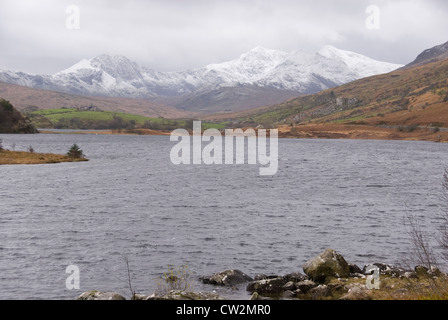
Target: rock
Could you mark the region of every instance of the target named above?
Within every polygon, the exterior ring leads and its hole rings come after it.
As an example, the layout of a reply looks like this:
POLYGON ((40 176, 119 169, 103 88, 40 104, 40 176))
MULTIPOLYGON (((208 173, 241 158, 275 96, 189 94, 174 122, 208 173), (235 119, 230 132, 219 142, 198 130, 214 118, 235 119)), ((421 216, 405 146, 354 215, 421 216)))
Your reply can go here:
POLYGON ((285 292, 284 290, 283 297, 283 298, 287 299, 291 299, 295 297, 295 293, 294 292, 290 290, 286 290, 285 292))
POLYGON ((267 279, 270 277, 264 274, 258 274, 254 277, 254 281, 263 280, 267 279))
POLYGON ((348 266, 349 264, 349 270, 350 274, 361 274, 363 273, 362 269, 355 264, 350 264, 349 262, 348 266))
POLYGON ((418 265, 420 266, 416 266, 414 270, 415 270, 415 272, 419 278, 422 277, 427 277, 428 275, 428 271, 430 270, 426 267, 422 266, 418 265))
POLYGON ((254 301, 259 299, 259 295, 258 292, 254 292, 249 299, 250 301, 254 301))
POLYGON ((294 291, 294 294, 296 297, 301 295, 304 294, 300 289, 298 289, 294 291))
POLYGON ((270 276, 263 274, 257 274, 254 278, 253 280, 255 281, 259 280, 274 279, 280 277, 279 275, 268 275, 270 276))
POLYGON ((406 271, 398 267, 387 264, 379 263, 375 263, 373 264, 364 266, 362 273, 366 275, 371 274, 372 274, 372 270, 370 273, 367 272, 367 268, 374 266, 378 268, 380 272, 380 275, 386 275, 392 277, 399 277, 406 271))
POLYGON ((371 298, 366 287, 360 284, 357 283, 349 286, 346 286, 346 288, 349 291, 338 300, 371 300, 371 298))
POLYGON ((306 262, 303 268, 304 271, 307 276, 314 281, 321 283, 327 282, 333 278, 348 278, 350 274, 349 265, 342 256, 332 249, 328 249, 322 253, 318 256, 306 262))
POLYGON ((304 293, 305 294, 310 290, 315 287, 317 287, 317 284, 314 282, 310 280, 306 280, 295 284, 296 288, 302 292, 300 293, 304 293))
POLYGON ((403 278, 408 279, 414 279, 418 278, 417 273, 412 271, 407 271, 409 272, 404 272, 402 276, 403 278))
POLYGON ((431 269, 427 272, 431 275, 435 277, 439 277, 443 275, 442 273, 437 267, 431 266, 431 269))
POLYGON ((219 273, 213 274, 215 275, 200 278, 204 284, 208 284, 224 286, 233 286, 239 284, 248 282, 253 281, 253 279, 239 270, 226 270, 219 273))
POLYGON ((260 295, 256 292, 254 292, 249 299, 250 301, 263 300, 272 300, 272 299, 268 297, 264 297, 260 295))
POLYGON ((145 300, 150 300, 150 297, 153 297, 151 296, 140 294, 135 294, 132 299, 133 300, 138 300, 136 301, 145 300))
POLYGON ((124 297, 117 293, 113 292, 103 292, 94 290, 92 291, 86 292, 77 297, 76 300, 126 300, 124 297))
POLYGON ((314 301, 315 300, 316 300, 331 296, 331 292, 330 288, 326 285, 320 285, 316 287, 311 289, 310 289, 309 293, 314 301))
POLYGON ((288 291, 294 291, 296 288, 296 286, 294 282, 290 281, 288 282, 283 286, 283 290, 288 291))
POLYGON ((284 289, 283 288, 283 287, 286 283, 284 278, 282 277, 277 277, 279 278, 260 280, 254 281, 248 284, 247 288, 247 291, 252 292, 258 292, 258 294, 263 295, 277 295, 282 293, 284 289))
POLYGON ((303 281, 308 280, 308 278, 307 276, 300 273, 291 273, 286 275, 283 277, 286 281, 290 282, 289 281, 295 282, 295 283, 303 281))
POLYGON ((227 300, 215 293, 201 292, 188 292, 172 290, 168 293, 164 295, 160 296, 155 294, 152 295, 147 297, 146 300, 227 300))

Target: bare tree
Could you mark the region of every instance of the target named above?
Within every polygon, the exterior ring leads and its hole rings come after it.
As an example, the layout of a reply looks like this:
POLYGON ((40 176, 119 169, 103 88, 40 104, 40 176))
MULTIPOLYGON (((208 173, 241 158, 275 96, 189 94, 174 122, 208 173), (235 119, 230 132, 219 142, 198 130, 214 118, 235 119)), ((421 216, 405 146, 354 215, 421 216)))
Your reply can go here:
POLYGON ((406 223, 405 223, 408 227, 407 231, 410 237, 412 244, 410 251, 410 262, 426 267, 429 270, 437 266, 437 258, 429 242, 428 235, 423 232, 421 228, 421 224, 416 217, 408 213, 406 217, 406 223))
POLYGON ((124 256, 124 260, 126 265, 127 277, 127 284, 129 289, 131 293, 131 300, 135 300, 137 292, 137 291, 133 286, 132 282, 133 276, 131 273, 129 259, 127 254, 125 252, 124 256))
POLYGON ((442 250, 442 257, 444 261, 448 263, 448 168, 446 168, 444 173, 443 184, 442 182, 443 190, 443 198, 445 202, 444 215, 443 213, 442 220, 443 222, 440 228, 439 232, 439 236, 437 239, 440 246, 442 250))

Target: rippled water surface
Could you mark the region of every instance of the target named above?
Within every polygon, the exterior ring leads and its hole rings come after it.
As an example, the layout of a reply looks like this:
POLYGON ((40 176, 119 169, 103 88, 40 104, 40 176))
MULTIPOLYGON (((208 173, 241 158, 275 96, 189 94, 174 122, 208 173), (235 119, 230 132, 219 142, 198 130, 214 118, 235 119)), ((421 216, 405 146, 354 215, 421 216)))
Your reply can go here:
MULTIPOLYGON (((128 255, 135 288, 142 293, 153 293, 157 280, 169 265, 188 265, 194 278, 232 268, 237 268, 252 276, 258 273, 281 274, 300 271, 304 262, 329 247, 339 251, 350 262, 360 265, 376 262, 397 263, 406 258, 410 243, 403 222, 406 212, 417 214, 424 223, 423 229, 433 230, 439 221, 436 217, 442 212, 441 185, 444 167, 448 165, 448 145, 420 142, 279 139, 279 169, 277 175, 270 177, 259 177, 257 166, 174 166, 169 159, 172 144, 167 137, 151 136, 75 135, 41 135, 0 135, 5 147, 23 151, 31 145, 38 152, 65 153, 73 143, 79 144, 91 161, 84 163, 0 167, 0 299, 72 299, 84 291, 95 289, 116 291, 129 297, 123 254, 128 255), (76 265, 80 268, 81 289, 70 291, 65 287, 67 265, 76 265)), ((196 290, 216 290, 227 297, 247 298, 244 288, 235 291, 204 286, 195 281, 196 290)))

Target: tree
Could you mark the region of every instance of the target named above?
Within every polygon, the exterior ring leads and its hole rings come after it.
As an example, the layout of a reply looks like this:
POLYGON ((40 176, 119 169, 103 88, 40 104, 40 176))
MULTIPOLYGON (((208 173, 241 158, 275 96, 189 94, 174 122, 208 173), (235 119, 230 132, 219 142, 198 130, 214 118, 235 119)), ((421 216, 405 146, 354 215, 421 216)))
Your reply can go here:
POLYGON ((77 144, 74 144, 69 150, 67 154, 70 158, 79 159, 81 159, 85 157, 82 150, 79 148, 77 144))
POLYGON ((9 111, 7 112, 11 112, 13 111, 13 107, 11 103, 9 101, 2 99, 0 99, 0 106, 2 106, 4 110, 9 111))

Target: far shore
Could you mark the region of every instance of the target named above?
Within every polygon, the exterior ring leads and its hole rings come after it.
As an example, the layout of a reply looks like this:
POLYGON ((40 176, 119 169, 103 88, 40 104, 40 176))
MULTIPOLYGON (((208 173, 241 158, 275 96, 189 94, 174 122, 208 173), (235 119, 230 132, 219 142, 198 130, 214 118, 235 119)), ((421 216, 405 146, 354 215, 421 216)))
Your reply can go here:
MULTIPOLYGON (((328 123, 326 124, 311 124, 297 125, 293 127, 285 125, 278 127, 279 133, 279 138, 319 139, 348 139, 371 140, 395 140, 418 141, 428 141, 444 143, 448 143, 448 130, 444 128, 436 128, 414 127, 407 126, 399 127, 393 127, 366 125, 338 124, 328 123)), ((120 130, 101 130, 97 131, 93 130, 75 130, 68 132, 61 132, 50 129, 42 129, 39 133, 48 134, 74 134, 119 135, 170 135, 172 131, 162 131, 146 129, 120 130)))
POLYGON ((312 124, 298 125, 293 127, 287 126, 279 126, 279 137, 286 138, 298 138, 321 139, 350 139, 373 140, 396 140, 419 141, 428 141, 445 143, 448 142, 448 132, 446 128, 438 128, 407 126, 396 126, 392 127, 368 125, 342 124, 336 124, 329 123, 325 124, 312 124))
POLYGON ((121 130, 71 130, 67 132, 55 131, 58 129, 40 129, 38 133, 47 134, 84 134, 107 135, 169 135, 172 133, 169 131, 161 131, 146 129, 121 130))

